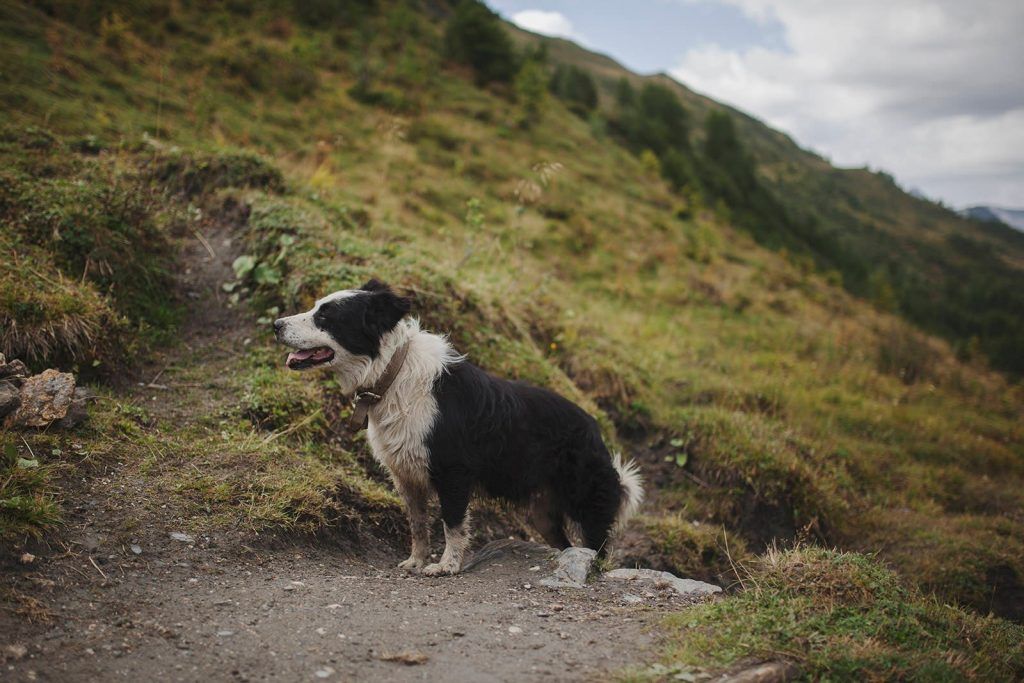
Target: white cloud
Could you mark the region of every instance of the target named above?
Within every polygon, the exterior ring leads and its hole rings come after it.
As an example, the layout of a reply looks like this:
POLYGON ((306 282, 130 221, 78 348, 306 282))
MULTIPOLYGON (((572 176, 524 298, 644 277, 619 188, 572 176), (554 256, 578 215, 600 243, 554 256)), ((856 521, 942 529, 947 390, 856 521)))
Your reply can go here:
POLYGON ((524 29, 547 36, 566 38, 579 42, 583 39, 575 30, 570 20, 564 15, 559 12, 534 9, 529 9, 514 13, 511 18, 516 25, 524 29))
POLYGON ((1024 59, 1024 2, 997 0, 860 0, 854 3, 823 0, 703 0, 732 4, 757 22, 777 22, 784 31, 786 48, 727 50, 712 44, 689 50, 670 73, 688 85, 758 116, 843 165, 869 165, 892 171, 904 185, 915 187, 957 205, 979 201, 1024 206, 1024 82, 1019 75, 1024 59))

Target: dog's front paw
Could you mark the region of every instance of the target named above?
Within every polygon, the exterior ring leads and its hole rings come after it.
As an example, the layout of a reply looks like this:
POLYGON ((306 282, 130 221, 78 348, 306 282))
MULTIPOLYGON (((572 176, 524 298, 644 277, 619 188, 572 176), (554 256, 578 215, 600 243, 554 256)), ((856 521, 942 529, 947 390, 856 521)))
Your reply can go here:
POLYGON ((458 573, 462 569, 457 563, 446 561, 443 560, 440 562, 427 565, 421 572, 425 575, 430 576, 453 575, 458 573))
POLYGON ((409 571, 412 571, 420 569, 424 566, 426 560, 411 555, 409 558, 401 562, 397 566, 397 568, 409 571))

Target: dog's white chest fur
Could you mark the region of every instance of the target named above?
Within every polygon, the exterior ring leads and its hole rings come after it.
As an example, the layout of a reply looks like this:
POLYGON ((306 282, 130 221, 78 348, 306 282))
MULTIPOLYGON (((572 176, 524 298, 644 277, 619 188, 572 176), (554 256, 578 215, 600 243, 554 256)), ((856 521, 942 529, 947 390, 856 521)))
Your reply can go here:
POLYGON ((447 365, 462 360, 443 337, 420 331, 416 320, 405 321, 404 329, 396 331, 384 346, 389 354, 408 338, 410 342, 409 351, 401 370, 381 401, 369 410, 368 438, 374 457, 389 470, 393 477, 409 482, 425 486, 429 479, 429 454, 425 443, 438 413, 437 403, 433 393, 434 383, 447 365))

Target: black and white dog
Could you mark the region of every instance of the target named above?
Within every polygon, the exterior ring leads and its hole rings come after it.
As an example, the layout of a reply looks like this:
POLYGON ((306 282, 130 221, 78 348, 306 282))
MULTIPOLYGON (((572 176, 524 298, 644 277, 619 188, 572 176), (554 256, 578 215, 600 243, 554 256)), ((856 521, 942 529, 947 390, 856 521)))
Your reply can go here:
POLYGON ((432 575, 459 573, 470 538, 468 508, 473 491, 530 506, 531 521, 547 542, 560 549, 568 548, 567 524, 578 530, 585 545, 602 553, 611 531, 635 511, 644 495, 638 468, 607 451, 595 420, 572 402, 548 390, 497 378, 467 362, 444 337, 421 330, 417 319, 407 317, 412 304, 383 283, 373 279, 360 289, 340 291, 320 299, 310 311, 274 321, 278 341, 294 350, 286 361, 291 370, 330 367, 346 395, 376 384, 386 373, 391 381, 368 413, 368 438, 375 458, 387 468, 407 509, 412 539, 411 556, 398 566, 432 575), (439 497, 446 544, 439 562, 426 565, 429 554, 427 503, 433 493, 439 497))

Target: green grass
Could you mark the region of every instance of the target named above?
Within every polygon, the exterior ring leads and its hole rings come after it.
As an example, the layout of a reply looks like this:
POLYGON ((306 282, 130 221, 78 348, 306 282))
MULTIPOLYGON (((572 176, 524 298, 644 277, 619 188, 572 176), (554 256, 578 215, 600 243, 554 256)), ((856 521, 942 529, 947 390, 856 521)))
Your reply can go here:
POLYGON ((922 681, 1013 680, 1024 674, 1024 628, 942 603, 906 586, 895 573, 881 566, 875 559, 862 555, 802 547, 787 551, 772 550, 743 571, 744 590, 734 596, 687 610, 671 617, 666 625, 669 641, 663 661, 677 671, 728 666, 739 660, 783 660, 797 664, 807 680, 918 680, 922 681))
POLYGON ((53 489, 48 485, 52 471, 56 466, 51 460, 53 451, 38 454, 12 432, 2 432, 0 436, 0 541, 8 542, 26 536, 39 537, 44 531, 60 521, 60 509, 53 489))
MULTIPOLYGON (((867 621, 846 620, 846 638, 885 632, 885 654, 866 652, 865 672, 899 675, 947 640, 954 673, 989 659, 950 640, 948 629, 975 629, 982 650, 1008 633, 1006 623, 936 606, 935 599, 1019 618, 1024 536, 1017 521, 1024 499, 1023 390, 985 365, 843 289, 834 273, 819 272, 801 255, 767 250, 698 197, 676 194, 642 161, 552 98, 529 130, 519 127, 520 105, 502 88, 480 89, 438 57, 442 26, 414 13, 409 39, 396 46, 388 27, 409 21, 398 3, 385 2, 362 22, 318 29, 268 5, 245 14, 173 8, 153 22, 127 12, 114 37, 87 22, 54 21, 17 2, 0 9, 0 28, 15 48, 0 56, 0 94, 17 133, 3 138, 13 192, 0 192, 5 217, 22 215, 25 206, 55 208, 51 225, 61 226, 68 202, 102 208, 104 193, 135 188, 158 200, 136 225, 169 239, 151 253, 168 255, 201 216, 231 215, 251 268, 243 269, 231 293, 254 320, 305 308, 322 293, 382 277, 415 297, 415 309, 428 329, 445 332, 473 361, 498 374, 553 387, 597 416, 610 442, 638 459, 659 502, 635 526, 646 555, 670 569, 729 579, 733 561, 751 561, 774 536, 871 553, 872 559, 844 555, 835 560, 842 579, 857 583, 861 565, 879 586, 877 619, 888 620, 893 589, 880 565, 893 566, 917 615, 930 615, 918 647, 867 621), (315 73, 298 92, 282 93, 262 81, 253 55, 266 54, 315 73), (368 74, 375 98, 350 92, 368 74), (245 63, 221 69, 231 49, 245 63)), ((281 370, 270 338, 260 337, 216 374, 213 405, 190 424, 154 424, 123 399, 96 404, 94 424, 78 434, 88 450, 134 463, 158 492, 170 491, 200 524, 230 524, 258 530, 350 528, 365 515, 388 525, 399 510, 362 444, 334 432, 344 410, 328 386, 281 370)), ((83 277, 82 265, 23 222, 0 238, 25 259, 0 264, 1 281, 24 287, 0 302, 21 326, 73 314, 104 331, 125 329, 125 345, 148 334, 127 294, 145 292, 83 277)), ((773 655, 776 609, 802 601, 794 573, 765 569, 764 588, 703 609, 738 610, 721 617, 760 626, 749 641, 773 655)), ((723 663, 739 650, 709 635, 684 656, 692 662, 711 652, 723 663)), ((824 659, 844 660, 837 644, 805 652, 805 666, 827 678, 824 659)), ((758 154, 786 155, 786 143, 776 134, 748 139, 758 154)), ((179 382, 207 384, 211 368, 168 370, 179 382)), ((83 224, 119 233, 91 212, 83 224)), ((38 489, 55 501, 59 492, 52 480, 38 489)), ((63 349, 92 347, 70 336, 63 349)), ((801 551, 818 565, 833 556, 801 551)), ((827 635, 840 626, 813 622, 827 635)))

